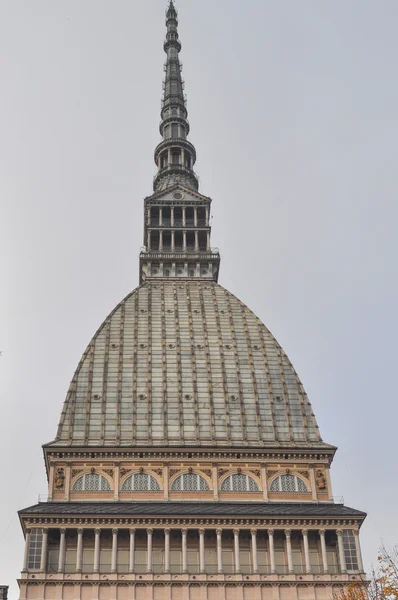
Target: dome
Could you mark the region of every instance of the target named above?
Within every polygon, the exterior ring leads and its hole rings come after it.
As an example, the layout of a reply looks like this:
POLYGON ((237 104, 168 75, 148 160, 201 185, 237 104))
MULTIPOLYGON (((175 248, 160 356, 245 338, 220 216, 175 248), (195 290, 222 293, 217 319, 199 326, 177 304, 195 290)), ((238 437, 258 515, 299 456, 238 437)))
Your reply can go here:
POLYGON ((67 394, 54 446, 95 447, 290 447, 324 447, 311 406, 298 376, 285 353, 265 326, 241 301, 215 282, 187 280, 153 280, 145 283, 133 291, 118 305, 101 326, 86 349, 78 366, 67 394))

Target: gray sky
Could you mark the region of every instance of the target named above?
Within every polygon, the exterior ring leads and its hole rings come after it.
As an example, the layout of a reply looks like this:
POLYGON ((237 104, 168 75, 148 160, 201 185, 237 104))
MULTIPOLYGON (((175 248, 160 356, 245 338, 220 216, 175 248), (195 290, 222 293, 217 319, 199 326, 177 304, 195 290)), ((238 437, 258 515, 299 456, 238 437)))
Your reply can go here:
MULTIPOLYGON (((394 0, 284 0, 179 0, 181 43, 192 133, 190 138, 197 146, 201 191, 214 199, 212 244, 219 247, 223 255, 220 281, 255 311, 278 339, 296 367, 313 404, 324 440, 340 447, 331 471, 335 495, 344 495, 346 504, 370 513, 361 533, 366 566, 376 558, 381 536, 389 545, 398 542, 397 499, 397 406, 395 389, 397 324, 397 173, 398 102, 397 57, 398 3, 394 0)), ((1 201, 0 253, 0 400, 2 492, 0 496, 0 583, 13 584, 22 566, 23 542, 16 511, 37 501, 37 495, 47 491, 41 444, 53 440, 66 390, 83 350, 106 315, 138 282, 138 254, 142 241, 144 196, 150 194, 155 169, 152 157, 159 135, 165 4, 164 0, 0 0, 0 195, 1 201)), ((18 598, 15 583, 10 600, 18 598)))

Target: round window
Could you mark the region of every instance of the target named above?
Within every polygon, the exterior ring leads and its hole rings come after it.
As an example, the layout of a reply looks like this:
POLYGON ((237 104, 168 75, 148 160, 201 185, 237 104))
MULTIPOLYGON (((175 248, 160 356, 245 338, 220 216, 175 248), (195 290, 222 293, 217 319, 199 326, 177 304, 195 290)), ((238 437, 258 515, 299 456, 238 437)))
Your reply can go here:
POLYGON ((183 194, 180 192, 176 192, 173 194, 173 198, 176 200, 181 200, 183 198, 183 194))

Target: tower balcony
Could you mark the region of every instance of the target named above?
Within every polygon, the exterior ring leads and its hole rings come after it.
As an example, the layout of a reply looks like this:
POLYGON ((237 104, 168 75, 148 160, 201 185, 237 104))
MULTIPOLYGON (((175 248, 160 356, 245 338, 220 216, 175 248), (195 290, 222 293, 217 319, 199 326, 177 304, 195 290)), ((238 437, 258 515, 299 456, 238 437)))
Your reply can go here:
MULTIPOLYGON (((192 165, 196 163, 196 150, 194 146, 187 140, 183 138, 179 137, 180 138, 169 138, 162 141, 156 148, 154 154, 154 159, 156 164, 159 164, 159 156, 166 150, 174 148, 183 149, 187 151, 191 157, 192 165)), ((175 164, 171 166, 176 166, 175 164)))
POLYGON ((166 39, 164 43, 164 51, 167 53, 169 49, 169 48, 173 47, 177 48, 177 51, 180 52, 182 47, 180 42, 177 38, 173 37, 173 39, 166 39))
POLYGON ((187 136, 189 135, 190 129, 190 125, 189 121, 186 117, 177 115, 170 115, 163 118, 159 125, 160 136, 164 136, 164 128, 168 125, 172 123, 178 123, 184 127, 187 136))
POLYGON ((197 259, 204 260, 220 259, 220 253, 218 248, 212 248, 208 250, 200 250, 196 248, 176 248, 172 250, 165 248, 162 250, 147 250, 146 248, 142 248, 140 254, 140 258, 153 259, 174 258, 186 256, 197 259))

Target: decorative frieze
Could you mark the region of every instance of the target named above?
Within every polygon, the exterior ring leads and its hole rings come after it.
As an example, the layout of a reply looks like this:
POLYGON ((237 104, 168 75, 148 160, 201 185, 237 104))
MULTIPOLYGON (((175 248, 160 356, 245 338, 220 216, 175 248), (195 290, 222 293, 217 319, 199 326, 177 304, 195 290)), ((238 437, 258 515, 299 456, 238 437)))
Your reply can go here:
POLYGON ((278 529, 293 528, 301 528, 312 529, 327 528, 331 529, 342 528, 359 529, 362 519, 325 519, 307 518, 303 519, 297 518, 238 518, 234 517, 226 518, 210 518, 152 517, 132 518, 124 517, 94 516, 44 517, 23 517, 24 527, 28 529, 39 526, 64 526, 75 527, 84 525, 88 527, 101 525, 110 528, 114 526, 126 527, 143 526, 158 528, 165 526, 178 529, 182 526, 190 528, 211 527, 228 527, 233 528, 237 527, 246 528, 256 527, 265 530, 271 527, 278 529))
POLYGON ((327 492, 327 481, 324 470, 318 470, 317 469, 315 478, 317 490, 320 492, 327 492))
POLYGON ((65 487, 65 470, 62 466, 61 468, 57 468, 56 471, 54 481, 54 488, 59 491, 63 491, 65 487))

